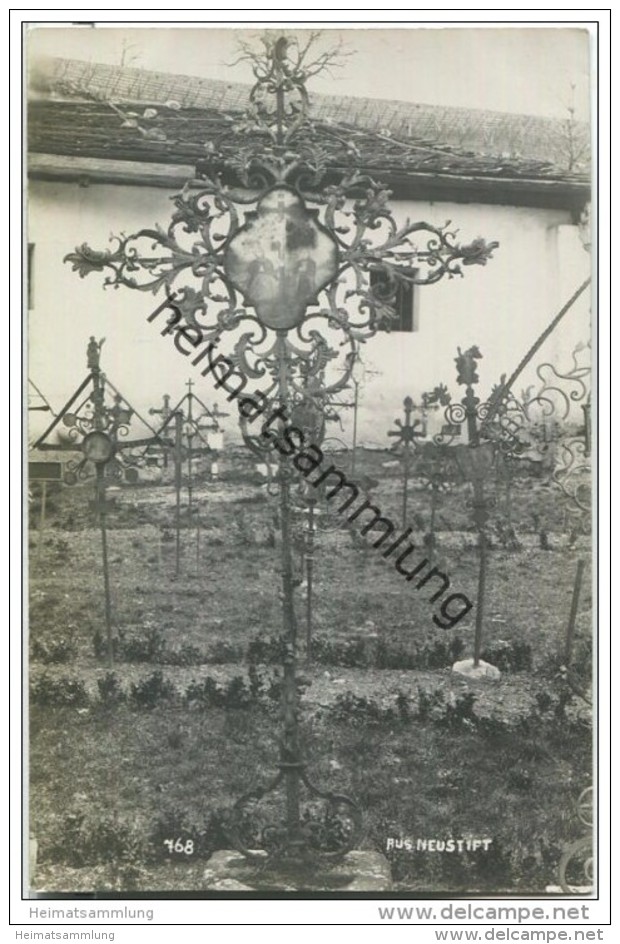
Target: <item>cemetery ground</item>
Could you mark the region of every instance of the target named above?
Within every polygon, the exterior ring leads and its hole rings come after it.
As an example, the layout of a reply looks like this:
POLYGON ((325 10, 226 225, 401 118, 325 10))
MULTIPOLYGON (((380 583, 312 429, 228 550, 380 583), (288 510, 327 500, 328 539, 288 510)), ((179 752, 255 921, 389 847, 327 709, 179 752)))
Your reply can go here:
MULTIPOLYGON (((183 512, 181 573, 175 576, 174 489, 166 484, 121 485, 109 492, 108 536, 113 622, 118 636, 113 667, 107 665, 100 536, 91 508, 92 483, 50 491, 47 524, 38 549, 38 495, 31 501, 29 630, 30 686, 29 735, 30 832, 37 849, 31 888, 49 892, 199 891, 207 858, 217 849, 230 848, 226 822, 232 804, 256 780, 264 782, 278 769, 281 587, 277 503, 242 451, 220 463, 219 479, 196 478, 191 523, 183 512)), ((360 846, 387 854, 398 894, 542 892, 556 881, 562 848, 582 834, 574 803, 592 778, 591 708, 588 696, 591 668, 591 572, 588 564, 578 609, 571 683, 561 669, 577 560, 590 557, 589 539, 571 532, 558 489, 527 473, 513 482, 511 501, 512 535, 501 522, 506 496, 500 487, 491 521, 483 657, 503 671, 500 680, 468 680, 450 671, 453 662, 472 655, 474 610, 448 631, 433 624, 429 594, 414 590, 377 551, 325 514, 315 537, 312 660, 307 663, 305 648, 305 586, 301 570, 296 594, 300 653, 302 730, 311 778, 320 788, 353 795, 363 807, 365 830, 360 846), (456 853, 388 847, 388 839, 462 839, 491 838, 486 847, 456 853)), ((452 587, 475 600, 479 557, 464 484, 438 498, 435 562, 450 576, 452 587)), ((398 467, 386 465, 386 453, 360 452, 356 480, 369 475, 381 483, 370 493, 383 512, 399 522, 402 484, 398 467)), ((430 494, 415 477, 411 480, 408 517, 418 548, 428 527, 430 494)), ((279 820, 280 794, 270 794, 249 815, 243 833, 250 847, 263 824, 279 820)), ((318 842, 327 850, 342 822, 311 804, 307 811, 318 842)))

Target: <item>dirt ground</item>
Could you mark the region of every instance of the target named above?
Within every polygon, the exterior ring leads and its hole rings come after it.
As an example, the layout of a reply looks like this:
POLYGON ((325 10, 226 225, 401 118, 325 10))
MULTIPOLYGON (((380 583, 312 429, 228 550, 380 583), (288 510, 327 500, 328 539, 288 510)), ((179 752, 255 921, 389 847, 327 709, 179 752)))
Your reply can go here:
MULTIPOLYGON (((226 811, 249 782, 269 776, 275 769, 279 720, 277 639, 281 622, 279 538, 276 501, 250 463, 234 460, 215 482, 204 476, 194 483, 191 515, 183 492, 180 569, 175 573, 175 491, 165 483, 110 488, 107 535, 115 657, 111 667, 106 653, 100 532, 95 520, 90 486, 63 487, 49 497, 46 530, 39 535, 36 494, 31 508, 29 630, 31 698, 30 723, 30 829, 39 849, 32 886, 49 891, 199 889, 204 863, 214 849, 227 847, 226 811), (192 856, 171 854, 165 840, 191 837, 192 856)), ((449 630, 432 621, 438 609, 371 548, 342 528, 326 507, 317 519, 312 590, 312 660, 306 658, 307 574, 302 564, 302 537, 295 544, 303 735, 314 780, 357 795, 365 812, 365 847, 385 851, 388 837, 489 835, 493 840, 487 855, 390 855, 395 880, 404 891, 543 888, 556 881, 555 868, 563 845, 580 832, 573 803, 592 775, 588 670, 592 602, 589 540, 572 531, 557 493, 540 481, 515 481, 508 517, 502 489, 491 526, 482 653, 504 669, 499 680, 470 681, 451 672, 452 661, 472 655, 474 609, 449 630), (578 691, 568 689, 561 668, 577 563, 587 560, 573 647, 579 675, 578 691), (516 541, 505 536, 509 516, 516 541)), ((475 600, 478 586, 478 552, 463 485, 438 497, 434 562, 450 577, 451 588, 475 600)), ((403 497, 399 471, 380 454, 361 455, 356 475, 369 476, 372 499, 398 522, 403 497)), ((430 493, 414 480, 410 485, 408 514, 416 547, 423 548, 430 521, 430 493)), ((295 530, 301 535, 306 517, 299 511, 295 530)))

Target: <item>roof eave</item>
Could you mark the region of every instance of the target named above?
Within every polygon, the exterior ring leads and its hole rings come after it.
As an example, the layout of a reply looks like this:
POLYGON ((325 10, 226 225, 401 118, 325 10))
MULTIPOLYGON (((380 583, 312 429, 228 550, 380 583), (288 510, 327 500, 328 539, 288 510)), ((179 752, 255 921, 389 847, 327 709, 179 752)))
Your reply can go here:
MULTIPOLYGON (((372 173, 391 189, 395 198, 431 202, 476 203, 565 210, 577 213, 590 198, 591 189, 588 181, 561 177, 545 178, 525 178, 445 174, 430 172, 379 170, 373 168, 372 173)), ((195 175, 193 167, 185 164, 152 163, 35 153, 29 156, 28 175, 30 179, 77 183, 84 186, 91 184, 111 184, 125 186, 149 186, 172 189, 180 188, 195 175)), ((337 168, 330 176, 337 176, 337 168)))

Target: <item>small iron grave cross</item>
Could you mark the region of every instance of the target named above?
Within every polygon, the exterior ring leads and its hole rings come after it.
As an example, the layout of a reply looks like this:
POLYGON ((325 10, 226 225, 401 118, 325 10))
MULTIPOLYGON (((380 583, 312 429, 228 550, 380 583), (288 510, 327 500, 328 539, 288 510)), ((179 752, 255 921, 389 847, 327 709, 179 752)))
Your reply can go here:
POLYGON ((164 393, 163 398, 163 404, 161 408, 152 408, 148 411, 150 415, 161 415, 163 421, 166 422, 172 414, 172 411, 170 407, 170 395, 164 393))
POLYGON ((394 420, 398 430, 389 431, 387 436, 396 438, 396 442, 393 444, 392 449, 402 444, 408 452, 410 446, 415 446, 416 440, 424 438, 426 434, 425 424, 423 420, 417 419, 411 420, 411 415, 415 408, 415 405, 411 397, 407 396, 404 400, 404 405, 405 419, 404 423, 399 419, 394 420))

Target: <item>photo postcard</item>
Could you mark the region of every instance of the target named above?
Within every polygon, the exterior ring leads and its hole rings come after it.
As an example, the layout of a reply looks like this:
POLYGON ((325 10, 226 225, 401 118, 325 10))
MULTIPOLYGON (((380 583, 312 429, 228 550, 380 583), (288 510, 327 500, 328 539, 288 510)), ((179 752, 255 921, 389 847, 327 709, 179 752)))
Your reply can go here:
POLYGON ((365 896, 412 897, 595 896, 595 562, 592 525, 592 465, 597 452, 596 323, 592 284, 592 37, 585 27, 488 26, 275 28, 30 26, 25 32, 27 159, 26 232, 28 685, 27 896, 164 897, 365 896))

